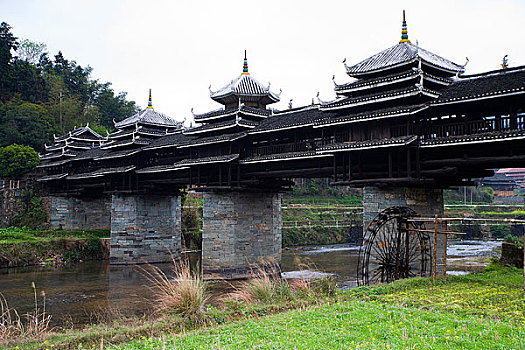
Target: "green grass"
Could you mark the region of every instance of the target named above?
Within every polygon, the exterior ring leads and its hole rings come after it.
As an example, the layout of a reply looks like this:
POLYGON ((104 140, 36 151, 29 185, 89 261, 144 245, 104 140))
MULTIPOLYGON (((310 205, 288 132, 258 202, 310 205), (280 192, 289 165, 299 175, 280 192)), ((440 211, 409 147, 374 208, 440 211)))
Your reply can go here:
POLYGON ((362 204, 363 198, 358 196, 347 196, 341 197, 325 196, 327 197, 319 196, 309 196, 291 195, 287 195, 283 197, 283 205, 290 204, 329 204, 356 205, 361 206, 362 204))
POLYGON ((472 316, 459 317, 452 314, 444 314, 413 308, 401 308, 397 306, 356 300, 349 300, 328 305, 313 307, 306 310, 296 310, 258 320, 252 319, 206 331, 199 331, 182 337, 150 338, 131 342, 120 349, 161 349, 164 342, 167 349, 339 349, 343 348, 386 349, 441 349, 446 348, 469 349, 522 349, 525 344, 525 332, 523 327, 499 321, 493 321, 472 316))
POLYGON ((75 231, 53 230, 36 230, 26 227, 10 227, 6 228, 0 228, 0 244, 4 244, 23 243, 28 242, 32 243, 41 242, 47 242, 64 239, 82 239, 105 238, 109 238, 110 234, 109 230, 83 230, 75 231))
POLYGON ((168 349, 384 349, 525 349, 525 300, 523 292, 523 271, 518 269, 502 268, 492 265, 485 272, 465 276, 449 277, 446 282, 440 281, 433 285, 429 279, 416 279, 399 281, 393 284, 359 288, 339 293, 338 300, 266 317, 249 317, 236 323, 223 325, 209 329, 203 329, 184 334, 156 337, 146 337, 130 340, 124 345, 119 345, 119 349, 156 349, 164 346, 168 349))

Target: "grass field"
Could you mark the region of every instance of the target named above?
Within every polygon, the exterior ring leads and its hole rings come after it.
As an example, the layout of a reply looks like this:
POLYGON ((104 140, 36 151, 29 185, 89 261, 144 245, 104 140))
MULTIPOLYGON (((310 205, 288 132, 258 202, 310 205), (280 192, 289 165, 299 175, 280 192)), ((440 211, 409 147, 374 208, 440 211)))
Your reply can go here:
POLYGON ((265 317, 249 317, 238 322, 176 335, 164 335, 155 337, 143 336, 120 345, 120 349, 344 349, 525 349, 525 300, 523 292, 523 270, 498 267, 492 264, 486 272, 465 276, 449 277, 447 282, 438 281, 435 285, 427 279, 416 279, 400 281, 393 284, 359 288, 351 291, 340 292, 336 301, 323 303, 265 317))

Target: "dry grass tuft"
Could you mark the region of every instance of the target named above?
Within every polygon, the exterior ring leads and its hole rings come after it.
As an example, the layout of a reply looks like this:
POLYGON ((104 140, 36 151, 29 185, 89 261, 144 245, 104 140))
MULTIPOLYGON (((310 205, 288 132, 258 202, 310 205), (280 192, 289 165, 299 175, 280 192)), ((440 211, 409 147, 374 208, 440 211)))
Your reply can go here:
POLYGON ((52 316, 47 314, 46 315, 45 302, 45 291, 40 292, 43 299, 43 309, 41 311, 38 305, 37 289, 33 281, 32 286, 34 293, 34 311, 30 313, 25 314, 26 322, 24 323, 17 310, 9 307, 8 303, 4 296, 0 293, 0 341, 7 341, 22 337, 40 337, 46 334, 50 329, 49 324, 52 316))
POLYGON ((173 259, 173 265, 174 279, 169 278, 161 269, 156 266, 150 265, 142 270, 144 277, 153 285, 152 290, 156 297, 157 307, 158 311, 173 311, 193 320, 197 320, 201 319, 204 313, 204 306, 208 298, 206 290, 206 286, 199 274, 192 272, 188 261, 177 262, 173 259))
POLYGON ((23 333, 23 326, 19 315, 17 311, 9 307, 7 301, 4 296, 0 293, 0 340, 5 340, 13 338, 19 336, 23 333))
POLYGON ((230 293, 225 297, 244 302, 251 302, 256 301, 267 302, 289 290, 287 282, 281 279, 280 273, 281 271, 278 264, 272 262, 268 263, 262 263, 251 266, 251 275, 250 279, 243 283, 238 288, 236 287, 234 292, 230 293))

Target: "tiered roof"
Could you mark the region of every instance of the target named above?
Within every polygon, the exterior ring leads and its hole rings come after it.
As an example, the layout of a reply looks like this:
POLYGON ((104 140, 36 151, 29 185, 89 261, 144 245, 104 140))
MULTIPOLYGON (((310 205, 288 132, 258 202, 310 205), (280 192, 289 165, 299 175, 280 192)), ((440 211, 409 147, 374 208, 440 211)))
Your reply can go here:
POLYGON ((66 134, 59 137, 54 136, 55 144, 51 146, 45 146, 46 153, 40 155, 40 161, 39 168, 47 168, 61 165, 72 159, 84 151, 100 146, 106 138, 100 135, 90 128, 89 124, 83 127, 76 128, 66 134))
POLYGON ((379 109, 413 104, 417 105, 440 98, 440 91, 455 82, 452 77, 464 72, 464 67, 411 43, 408 37, 408 33, 404 10, 403 13, 402 35, 399 43, 352 66, 348 66, 344 63, 347 74, 355 80, 345 84, 335 84, 336 100, 326 102, 320 101, 322 110, 328 111, 343 110, 358 113, 379 109), (377 106, 380 102, 382 106, 377 106))
POLYGON ((125 119, 119 122, 115 122, 116 131, 108 135, 110 141, 101 146, 102 149, 118 149, 149 145, 152 140, 168 134, 178 132, 182 130, 182 123, 169 116, 154 110, 152 103, 151 88, 149 94, 148 107, 132 116, 125 119))
POLYGON ((193 114, 195 122, 205 124, 200 126, 186 130, 184 133, 188 135, 195 135, 199 134, 204 135, 222 133, 238 132, 256 127, 260 121, 265 119, 272 114, 271 110, 266 109, 266 106, 279 101, 279 95, 270 90, 270 84, 265 86, 251 76, 248 70, 248 65, 245 51, 243 70, 240 76, 237 77, 217 91, 210 90, 210 97, 215 101, 224 105, 224 109, 220 109, 201 114, 193 114))

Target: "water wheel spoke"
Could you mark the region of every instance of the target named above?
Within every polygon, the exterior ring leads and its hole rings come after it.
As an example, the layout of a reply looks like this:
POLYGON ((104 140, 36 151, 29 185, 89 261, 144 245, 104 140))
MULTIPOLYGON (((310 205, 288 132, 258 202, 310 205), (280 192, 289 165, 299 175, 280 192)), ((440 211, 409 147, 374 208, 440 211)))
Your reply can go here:
POLYGON ((360 250, 358 265, 358 279, 368 284, 378 282, 390 282, 396 279, 426 275, 431 264, 430 239, 427 233, 414 233, 407 230, 409 228, 424 229, 424 224, 420 222, 407 223, 407 219, 416 216, 415 212, 409 208, 399 207, 392 207, 385 210, 377 215, 366 231, 367 235, 365 249, 360 250))

